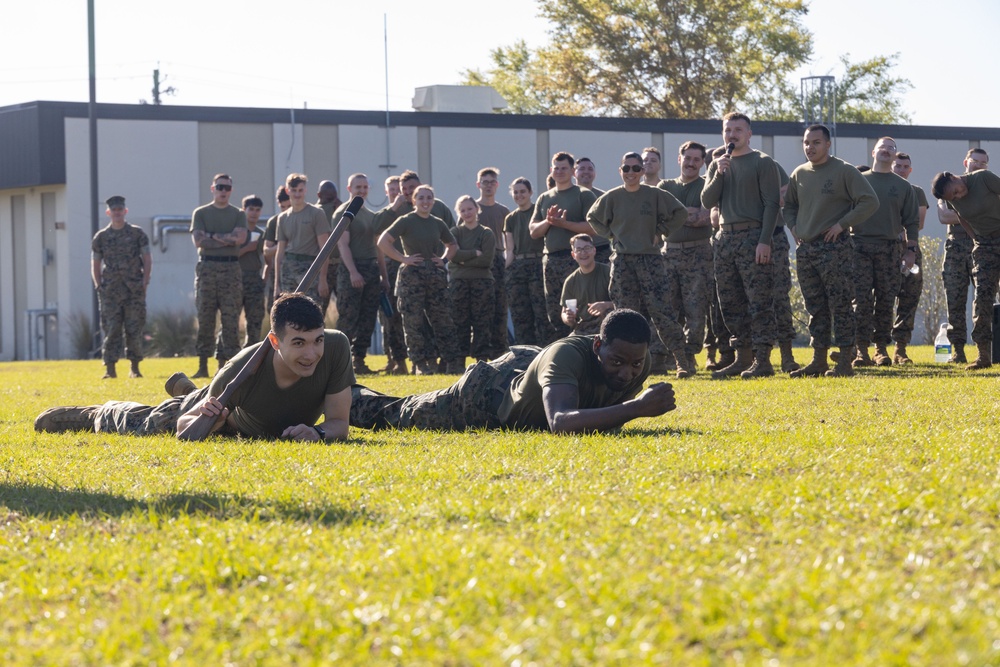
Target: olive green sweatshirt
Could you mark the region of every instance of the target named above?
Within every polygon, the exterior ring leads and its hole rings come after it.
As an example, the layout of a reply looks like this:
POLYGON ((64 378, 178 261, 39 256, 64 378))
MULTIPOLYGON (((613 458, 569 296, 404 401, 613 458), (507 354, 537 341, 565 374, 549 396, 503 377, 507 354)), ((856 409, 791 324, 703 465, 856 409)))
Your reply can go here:
POLYGON ((822 237, 829 228, 838 223, 846 230, 869 218, 878 208, 879 202, 874 190, 856 167, 832 156, 819 166, 808 162, 799 166, 792 172, 782 211, 786 226, 793 231, 800 240, 807 242, 822 237))

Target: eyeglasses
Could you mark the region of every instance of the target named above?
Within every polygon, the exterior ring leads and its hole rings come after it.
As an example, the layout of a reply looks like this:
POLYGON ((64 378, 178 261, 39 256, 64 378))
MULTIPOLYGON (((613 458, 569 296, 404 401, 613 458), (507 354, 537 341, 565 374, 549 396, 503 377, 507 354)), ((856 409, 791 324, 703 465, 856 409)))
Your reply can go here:
POLYGON ((644 168, 642 165, 622 165, 620 168, 623 173, 627 173, 630 171, 635 173, 642 172, 644 168))
POLYGON ((573 248, 573 251, 578 253, 583 252, 589 252, 595 250, 595 246, 591 245, 583 246, 573 248))
POLYGON ((232 185, 226 184, 216 184, 213 186, 215 190, 220 191, 231 191, 232 189, 232 185))

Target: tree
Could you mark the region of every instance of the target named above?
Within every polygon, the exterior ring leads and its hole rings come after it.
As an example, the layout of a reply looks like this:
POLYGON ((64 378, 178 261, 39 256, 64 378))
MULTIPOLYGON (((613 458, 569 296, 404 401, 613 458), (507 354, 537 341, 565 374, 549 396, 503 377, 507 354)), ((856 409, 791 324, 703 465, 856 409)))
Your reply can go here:
POLYGON ((532 53, 522 42, 493 52, 493 67, 486 72, 465 71, 466 83, 488 84, 513 97, 517 107, 550 113, 580 113, 609 116, 685 118, 715 118, 779 87, 787 76, 806 61, 811 53, 811 35, 799 22, 807 10, 802 0, 547 0, 540 5, 540 15, 551 22, 552 44, 532 53))

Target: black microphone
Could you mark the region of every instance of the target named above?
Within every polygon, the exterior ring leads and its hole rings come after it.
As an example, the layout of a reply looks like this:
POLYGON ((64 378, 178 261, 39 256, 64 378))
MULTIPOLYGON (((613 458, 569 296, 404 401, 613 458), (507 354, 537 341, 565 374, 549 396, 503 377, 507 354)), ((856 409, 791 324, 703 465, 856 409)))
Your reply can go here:
POLYGON ((733 152, 735 148, 735 144, 731 142, 726 146, 725 156, 727 157, 731 157, 733 152))

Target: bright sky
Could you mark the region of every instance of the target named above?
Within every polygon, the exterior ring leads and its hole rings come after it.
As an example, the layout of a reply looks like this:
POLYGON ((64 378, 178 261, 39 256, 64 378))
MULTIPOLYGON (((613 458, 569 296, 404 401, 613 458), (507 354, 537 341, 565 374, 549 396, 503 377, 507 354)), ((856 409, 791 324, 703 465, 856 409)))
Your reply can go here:
MULTIPOLYGON (((537 0, 474 2, 463 0, 369 0, 350 4, 342 0, 244 1, 211 4, 193 0, 173 0, 167 3, 127 0, 95 0, 97 24, 97 101, 126 104, 151 99, 152 71, 159 67, 166 86, 177 88, 163 103, 174 105, 381 110, 386 109, 386 79, 383 16, 388 30, 388 105, 391 110, 410 110, 413 91, 418 86, 458 83, 465 68, 488 68, 490 50, 524 37, 531 46, 547 42, 547 24, 537 17, 537 0)), ((838 55, 849 52, 853 61, 899 51, 897 72, 914 83, 905 104, 916 125, 995 127, 1000 89, 988 64, 990 40, 1000 33, 1000 4, 994 0, 964 0, 957 11, 926 0, 812 0, 805 24, 814 34, 814 61, 795 76, 839 74, 838 55), (987 49, 986 53, 968 50, 971 44, 987 49)), ((35 0, 3 3, 4 34, 0 41, 0 106, 40 100, 88 101, 87 0, 35 0)))

